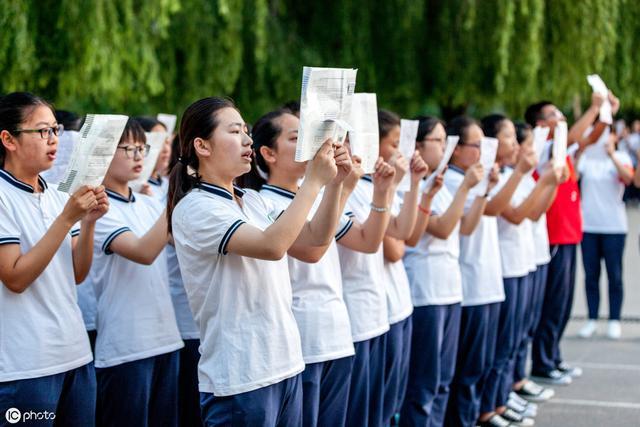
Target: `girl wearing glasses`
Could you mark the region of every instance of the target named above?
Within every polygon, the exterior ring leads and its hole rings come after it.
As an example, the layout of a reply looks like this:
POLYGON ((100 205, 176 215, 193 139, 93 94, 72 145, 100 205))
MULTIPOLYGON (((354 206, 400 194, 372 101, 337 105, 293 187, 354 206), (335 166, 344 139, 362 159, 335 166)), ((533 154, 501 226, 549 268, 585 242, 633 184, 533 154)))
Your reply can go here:
POLYGON ((430 170, 435 170, 442 159, 447 133, 460 136, 460 141, 456 150, 459 156, 470 156, 467 172, 462 172, 460 187, 454 192, 443 186, 435 195, 431 204, 430 218, 425 229, 417 230, 408 242, 414 247, 407 247, 404 261, 411 288, 414 307, 412 340, 408 387, 401 418, 408 425, 443 425, 450 385, 453 378, 458 344, 462 295, 461 277, 459 263, 459 234, 471 234, 477 225, 486 201, 479 199, 466 214, 464 208, 469 192, 481 180, 483 173, 482 165, 477 162, 480 153, 476 147, 467 147, 464 143, 474 143, 483 137, 480 128, 472 121, 468 126, 457 120, 446 132, 442 121, 429 117, 420 117, 417 148, 430 170))
POLYGON ((95 353, 98 388, 97 418, 100 425, 177 425, 177 391, 179 350, 183 345, 177 326, 169 291, 167 265, 163 250, 168 242, 166 217, 159 202, 151 197, 131 191, 128 182, 137 178, 142 170, 143 158, 148 151, 144 130, 131 118, 127 123, 104 181, 112 208, 97 224, 94 251, 95 262, 92 275, 97 301, 97 337, 95 353))
MULTIPOLYGON (((39 174, 51 167, 54 161, 61 127, 57 125, 51 106, 40 98, 28 93, 13 93, 0 98, 0 261, 0 310, 3 316, 0 337, 0 407, 55 413, 56 423, 64 425, 94 425, 96 386, 90 346, 77 302, 76 285, 86 277, 91 265, 95 223, 108 209, 108 201, 102 187, 94 189, 84 186, 70 197, 49 186, 39 174)), ((44 424, 54 425, 52 420, 44 424)))
POLYGON ((259 193, 234 186, 234 180, 250 171, 253 157, 252 142, 240 113, 230 101, 219 98, 204 98, 189 106, 183 115, 180 127, 180 160, 173 168, 170 176, 168 214, 180 264, 190 266, 182 271, 189 302, 200 330, 201 350, 198 373, 202 416, 205 425, 300 425, 302 421, 302 383, 300 373, 305 369, 300 338, 292 308, 292 292, 286 252, 298 246, 326 246, 334 237, 337 215, 307 222, 307 218, 321 188, 335 178, 337 171, 333 148, 330 141, 325 142, 307 166, 305 178, 285 211, 259 193))

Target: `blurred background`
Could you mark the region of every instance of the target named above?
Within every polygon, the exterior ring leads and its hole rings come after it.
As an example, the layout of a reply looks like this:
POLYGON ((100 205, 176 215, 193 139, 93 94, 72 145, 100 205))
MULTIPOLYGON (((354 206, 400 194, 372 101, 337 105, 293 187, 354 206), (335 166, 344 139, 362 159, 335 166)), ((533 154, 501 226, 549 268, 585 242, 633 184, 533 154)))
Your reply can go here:
POLYGON ((131 114, 180 113, 192 100, 211 95, 232 96, 248 121, 286 101, 299 98, 302 65, 358 68, 357 92, 377 92, 379 105, 407 116, 423 112, 447 117, 463 112, 478 115, 491 111, 503 111, 520 118, 527 104, 546 97, 553 100, 571 117, 589 102, 591 90, 585 76, 597 72, 621 99, 623 116, 629 120, 640 111, 640 73, 635 63, 640 45, 640 2, 636 0, 321 0, 0 0, 0 93, 26 89, 45 96, 61 108, 78 112, 121 112, 131 114))

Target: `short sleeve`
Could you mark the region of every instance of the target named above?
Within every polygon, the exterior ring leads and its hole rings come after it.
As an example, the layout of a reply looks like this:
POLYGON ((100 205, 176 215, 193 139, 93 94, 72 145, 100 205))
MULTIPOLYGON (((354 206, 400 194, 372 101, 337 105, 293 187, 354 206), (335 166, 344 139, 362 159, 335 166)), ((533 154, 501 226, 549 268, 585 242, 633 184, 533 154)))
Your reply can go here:
POLYGON ((431 211, 432 215, 441 215, 447 210, 449 206, 451 201, 449 197, 448 198, 449 192, 444 185, 436 194, 433 199, 431 206, 431 211))
POLYGON ((626 153, 622 151, 616 151, 614 154, 617 159, 625 166, 632 168, 633 168, 633 163, 631 157, 626 153))
POLYGON ((0 245, 9 244, 20 244, 21 231, 14 219, 9 208, 4 199, 0 196, 0 245))
POLYGON ((337 241, 346 235, 353 225, 353 221, 352 221, 351 217, 344 213, 339 219, 336 235, 335 233, 335 240, 337 241))
POLYGON ((205 254, 213 254, 226 255, 228 243, 233 235, 245 221, 240 212, 225 203, 219 203, 209 198, 203 197, 192 201, 181 210, 179 215, 174 220, 173 226, 174 238, 178 244, 205 254))
POLYGON ((132 231, 120 212, 119 212, 112 206, 107 213, 96 222, 94 237, 94 246, 106 254, 109 255, 113 253, 110 249, 111 243, 121 234, 132 231))
POLYGON ((511 174, 507 171, 504 171, 499 174, 499 178, 498 183, 494 186, 490 192, 490 197, 495 197, 501 190, 504 186, 508 180, 511 174))
POLYGON ((268 217, 274 222, 284 213, 284 209, 271 199, 263 196, 258 192, 248 189, 244 189, 244 193, 243 200, 248 200, 252 198, 256 198, 263 206, 265 210, 268 217))

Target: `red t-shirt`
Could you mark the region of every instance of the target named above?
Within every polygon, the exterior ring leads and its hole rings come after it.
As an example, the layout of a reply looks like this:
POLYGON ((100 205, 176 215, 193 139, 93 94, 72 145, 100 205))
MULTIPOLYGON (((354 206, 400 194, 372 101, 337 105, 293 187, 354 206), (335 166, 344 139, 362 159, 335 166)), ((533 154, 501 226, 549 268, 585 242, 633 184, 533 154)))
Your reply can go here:
POLYGON ((567 155, 567 163, 570 173, 569 179, 565 183, 558 185, 557 195, 551 206, 547 212, 547 224, 549 240, 549 245, 570 244, 577 244, 582 241, 583 225, 580 202, 580 194, 578 181, 571 158, 567 155))

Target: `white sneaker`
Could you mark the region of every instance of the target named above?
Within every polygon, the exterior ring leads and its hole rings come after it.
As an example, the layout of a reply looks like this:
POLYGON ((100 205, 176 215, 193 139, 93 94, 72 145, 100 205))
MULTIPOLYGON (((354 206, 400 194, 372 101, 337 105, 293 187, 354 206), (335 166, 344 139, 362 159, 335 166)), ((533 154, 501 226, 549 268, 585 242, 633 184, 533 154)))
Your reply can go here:
POLYGON ((597 326, 597 322, 594 320, 588 320, 586 324, 582 327, 578 333, 578 336, 586 339, 592 337, 595 332, 596 332, 597 326))
POLYGON ((608 323, 607 334, 608 338, 615 340, 617 340, 621 338, 621 328, 620 321, 614 320, 610 320, 608 323))

